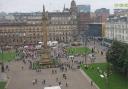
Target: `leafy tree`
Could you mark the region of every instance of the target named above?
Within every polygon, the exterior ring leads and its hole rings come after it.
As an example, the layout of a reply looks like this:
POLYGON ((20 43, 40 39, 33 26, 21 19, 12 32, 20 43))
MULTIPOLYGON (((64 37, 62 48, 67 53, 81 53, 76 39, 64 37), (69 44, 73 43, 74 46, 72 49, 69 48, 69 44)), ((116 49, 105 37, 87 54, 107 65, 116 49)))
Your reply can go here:
POLYGON ((112 44, 112 45, 109 49, 106 55, 106 57, 107 61, 113 64, 114 68, 120 72, 121 72, 126 75, 128 75, 128 44, 116 41, 115 40, 112 44))

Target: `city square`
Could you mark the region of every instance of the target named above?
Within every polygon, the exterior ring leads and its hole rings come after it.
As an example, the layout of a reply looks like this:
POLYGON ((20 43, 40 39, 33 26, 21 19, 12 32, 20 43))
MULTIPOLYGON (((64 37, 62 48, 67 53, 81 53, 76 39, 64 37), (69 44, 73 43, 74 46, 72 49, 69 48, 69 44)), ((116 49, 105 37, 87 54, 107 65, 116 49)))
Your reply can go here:
MULTIPOLYGON (((4 1, 0 2, 4 5, 1 7, 0 18, 0 89, 128 89, 128 27, 127 23, 128 19, 128 10, 127 3, 117 3, 113 0, 106 3, 102 1, 100 2, 90 1, 86 0, 91 4, 85 4, 85 1, 81 0, 70 0, 70 2, 65 0, 59 1, 31 1, 31 3, 27 0, 20 2, 25 4, 21 7, 20 3, 15 0, 12 3, 15 7, 10 6, 8 9, 4 1), (106 6, 111 3, 111 7, 106 6), (114 8, 115 9, 111 8, 113 3, 114 8), (34 6, 29 6, 33 4, 34 6), (98 6, 99 4, 100 8, 98 6)), ((9 2, 8 5, 12 5, 9 2)))

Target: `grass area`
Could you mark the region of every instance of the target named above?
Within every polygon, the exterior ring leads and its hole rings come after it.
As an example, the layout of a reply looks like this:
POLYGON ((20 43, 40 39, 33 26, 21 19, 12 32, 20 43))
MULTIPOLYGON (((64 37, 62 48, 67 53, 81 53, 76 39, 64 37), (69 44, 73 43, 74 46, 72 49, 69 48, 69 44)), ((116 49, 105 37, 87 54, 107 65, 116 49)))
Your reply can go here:
POLYGON ((88 48, 84 47, 75 48, 73 47, 71 48, 67 48, 67 53, 70 55, 80 55, 87 54, 92 51, 88 48))
POLYGON ((108 83, 107 85, 106 78, 101 78, 100 75, 107 71, 107 63, 101 63, 103 64, 96 63, 98 64, 93 64, 89 65, 88 69, 85 68, 84 65, 81 65, 81 67, 92 80, 101 88, 99 89, 128 89, 128 78, 125 77, 119 73, 118 73, 114 71, 110 71, 112 72, 108 79, 108 83), (98 71, 100 70, 97 69, 98 66, 101 71, 102 69, 102 73, 98 71))
POLYGON ((0 61, 9 62, 15 59, 16 53, 13 51, 7 51, 3 52, 3 53, 4 54, 0 53, 0 61))
POLYGON ((5 89, 6 82, 0 81, 0 89, 5 89))

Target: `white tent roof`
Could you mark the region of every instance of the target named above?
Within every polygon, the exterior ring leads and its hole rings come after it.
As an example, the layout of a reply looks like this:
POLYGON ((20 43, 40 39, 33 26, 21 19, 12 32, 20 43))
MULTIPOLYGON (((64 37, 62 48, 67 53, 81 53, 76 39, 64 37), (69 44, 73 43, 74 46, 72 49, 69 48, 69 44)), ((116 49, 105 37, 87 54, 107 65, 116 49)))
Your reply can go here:
POLYGON ((68 57, 72 58, 75 56, 72 55, 68 57))
POLYGON ((42 44, 44 42, 39 42, 37 43, 42 44))
POLYGON ((44 89, 61 89, 60 86, 52 86, 50 87, 44 87, 44 89))
POLYGON ((52 43, 58 43, 58 41, 52 41, 52 43))

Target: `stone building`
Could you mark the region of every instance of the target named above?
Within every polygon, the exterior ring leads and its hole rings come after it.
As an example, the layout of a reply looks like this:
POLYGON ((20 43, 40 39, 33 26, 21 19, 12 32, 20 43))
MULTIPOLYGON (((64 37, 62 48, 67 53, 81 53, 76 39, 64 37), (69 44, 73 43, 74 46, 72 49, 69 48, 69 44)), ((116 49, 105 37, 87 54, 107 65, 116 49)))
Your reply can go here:
POLYGON ((84 36, 87 34, 88 28, 88 24, 89 24, 91 19, 90 18, 90 5, 77 5, 78 13, 78 22, 79 36, 79 37, 82 42, 82 38, 83 40, 87 37, 84 36))
MULTIPOLYGON (((8 13, 12 16, 14 16, 15 20, 7 22, 0 23, 0 45, 19 45, 32 44, 36 44, 41 41, 43 40, 42 28, 42 13, 40 12, 37 12, 33 13, 8 13)), ((77 9, 75 1, 73 0, 71 3, 71 9, 70 7, 69 11, 55 12, 48 12, 48 40, 51 41, 56 41, 54 40, 61 42, 69 42, 74 41, 74 40, 77 35, 77 9)))
POLYGON ((126 43, 128 43, 128 15, 127 17, 125 13, 124 15, 120 15, 116 16, 118 15, 113 15, 109 16, 108 21, 106 24, 106 27, 105 38, 111 40, 116 40, 126 43))
POLYGON ((95 22, 104 23, 108 22, 107 21, 107 17, 108 18, 110 14, 109 9, 103 8, 99 9, 96 9, 95 13, 96 15, 95 22))

